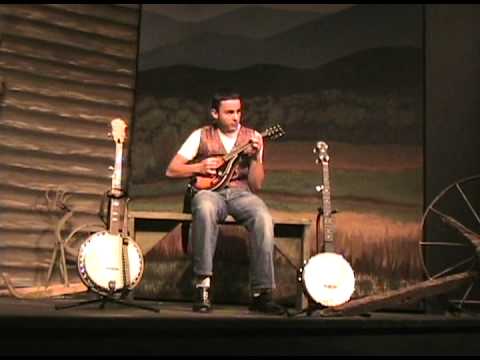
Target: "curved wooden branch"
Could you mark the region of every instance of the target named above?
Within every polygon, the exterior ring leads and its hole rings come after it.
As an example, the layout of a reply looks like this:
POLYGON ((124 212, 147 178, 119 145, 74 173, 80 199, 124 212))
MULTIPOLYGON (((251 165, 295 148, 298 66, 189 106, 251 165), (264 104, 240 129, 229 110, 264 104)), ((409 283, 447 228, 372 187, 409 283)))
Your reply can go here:
POLYGON ((11 280, 6 273, 2 273, 1 275, 7 287, 9 294, 14 297, 20 299, 39 299, 57 296, 67 294, 79 293, 84 292, 89 289, 82 283, 71 284, 67 287, 61 284, 59 285, 53 285, 49 287, 42 286, 38 287, 22 288, 15 288, 11 280))

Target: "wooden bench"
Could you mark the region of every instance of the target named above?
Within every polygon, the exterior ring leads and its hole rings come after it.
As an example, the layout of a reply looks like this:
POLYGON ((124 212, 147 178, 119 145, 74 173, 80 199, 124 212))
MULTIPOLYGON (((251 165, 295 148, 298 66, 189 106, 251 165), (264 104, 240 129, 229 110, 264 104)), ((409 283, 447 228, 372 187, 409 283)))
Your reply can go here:
MULTIPOLYGON (((311 219, 305 218, 300 218, 273 216, 274 226, 275 248, 287 261, 294 269, 293 270, 298 271, 310 257, 311 248, 308 235, 311 224, 311 219), (292 259, 287 256, 285 251, 282 251, 280 244, 284 239, 300 241, 299 259, 292 259)), ((129 235, 137 241, 137 233, 140 222, 154 222, 155 227, 158 227, 162 237, 166 235, 176 227, 180 223, 186 223, 190 224, 192 220, 191 214, 176 212, 142 211, 129 210, 127 214, 129 235)), ((296 296, 295 301, 297 310, 303 310, 307 304, 307 300, 304 293, 302 283, 297 280, 296 289, 296 296)), ((223 224, 228 225, 239 225, 230 215, 223 224)), ((146 244, 147 248, 153 246, 146 244)))

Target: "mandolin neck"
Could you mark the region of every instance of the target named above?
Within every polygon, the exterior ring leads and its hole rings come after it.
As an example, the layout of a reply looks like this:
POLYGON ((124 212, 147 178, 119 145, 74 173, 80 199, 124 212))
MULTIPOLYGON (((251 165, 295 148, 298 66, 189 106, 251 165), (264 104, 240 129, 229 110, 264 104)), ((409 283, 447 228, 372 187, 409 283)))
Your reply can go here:
POLYGON ((239 147, 234 149, 223 157, 224 161, 228 161, 236 157, 248 148, 248 146, 252 143, 251 140, 245 144, 239 147))

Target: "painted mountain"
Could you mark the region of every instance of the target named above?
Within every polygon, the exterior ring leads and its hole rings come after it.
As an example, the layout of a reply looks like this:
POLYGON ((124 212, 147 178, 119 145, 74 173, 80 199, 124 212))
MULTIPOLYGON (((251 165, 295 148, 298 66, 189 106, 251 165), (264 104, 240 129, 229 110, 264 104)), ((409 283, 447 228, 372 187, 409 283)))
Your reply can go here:
MULTIPOLYGON (((157 15, 150 15, 151 27, 155 20, 162 24, 156 32, 158 38, 169 42, 155 48, 141 55, 137 82, 140 105, 146 97, 188 99, 198 104, 208 104, 209 97, 217 88, 234 86, 248 99, 262 99, 254 105, 257 112, 248 116, 259 127, 269 126, 270 119, 279 118, 290 124, 289 139, 309 140, 322 134, 336 141, 421 143, 422 52, 421 41, 421 5, 358 5, 327 16, 316 16, 313 20, 303 13, 289 13, 262 8, 242 8, 199 23, 180 23, 171 19, 162 23, 157 15), (274 26, 283 21, 288 14, 293 14, 294 19, 288 25, 274 26), (276 20, 264 25, 259 19, 268 18, 271 13, 276 20), (262 29, 256 39, 251 34, 254 28, 262 29), (318 119, 336 119, 325 125, 318 119), (250 24, 245 30, 243 23, 250 24)), ((204 114, 194 111, 191 117, 203 118, 204 114)))
POLYGON ((195 22, 187 22, 177 21, 167 16, 148 11, 148 5, 144 6, 144 10, 142 14, 140 48, 142 56, 162 46, 176 44, 193 38, 199 34, 206 33, 224 35, 231 35, 254 39, 263 39, 288 30, 307 22, 322 17, 322 14, 309 12, 295 12, 274 10, 261 7, 247 7, 234 10, 222 15, 214 17, 207 21, 195 22))
POLYGON ((331 62, 321 67, 310 69, 298 69, 277 65, 259 64, 236 70, 229 71, 203 68, 186 65, 174 65, 138 72, 138 86, 144 96, 148 94, 163 97, 177 97, 190 98, 206 101, 214 89, 234 84, 236 89, 248 97, 257 96, 284 96, 293 94, 312 93, 320 92, 325 89, 335 89, 379 94, 388 91, 403 92, 420 91, 421 67, 422 54, 420 48, 410 47, 381 47, 362 50, 356 53, 331 62))
POLYGON ((229 70, 243 68, 258 64, 273 64, 296 68, 315 68, 337 59, 369 48, 388 47, 421 47, 421 6, 409 4, 405 5, 379 5, 358 5, 332 15, 313 18, 315 14, 310 14, 276 11, 265 8, 243 8, 200 23, 182 23, 156 15, 145 15, 145 21, 160 26, 154 34, 142 33, 141 43, 144 50, 140 56, 139 65, 140 71, 157 67, 164 67, 176 65, 185 65, 222 70, 229 70))

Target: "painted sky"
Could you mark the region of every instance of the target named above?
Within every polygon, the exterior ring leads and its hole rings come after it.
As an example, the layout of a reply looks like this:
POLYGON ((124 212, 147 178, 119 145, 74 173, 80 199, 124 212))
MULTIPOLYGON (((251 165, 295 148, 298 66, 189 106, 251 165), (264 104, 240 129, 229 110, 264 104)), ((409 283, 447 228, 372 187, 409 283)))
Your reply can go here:
POLYGON ((260 6, 267 7, 278 10, 312 12, 316 12, 326 14, 337 12, 353 6, 350 4, 144 4, 143 6, 145 10, 154 12, 171 17, 179 21, 197 22, 205 20, 212 17, 220 15, 238 8, 260 6))

